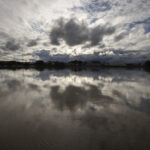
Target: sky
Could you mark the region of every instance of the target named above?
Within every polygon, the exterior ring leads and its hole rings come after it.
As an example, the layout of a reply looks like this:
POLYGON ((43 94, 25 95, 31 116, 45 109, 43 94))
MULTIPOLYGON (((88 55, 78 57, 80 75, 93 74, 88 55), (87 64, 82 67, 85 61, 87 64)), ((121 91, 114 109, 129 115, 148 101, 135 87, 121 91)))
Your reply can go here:
POLYGON ((68 0, 15 0, 0 0, 0 60, 32 61, 40 60, 47 61, 68 61, 76 59, 86 61, 97 60, 109 63, 139 63, 150 59, 150 0, 68 0))

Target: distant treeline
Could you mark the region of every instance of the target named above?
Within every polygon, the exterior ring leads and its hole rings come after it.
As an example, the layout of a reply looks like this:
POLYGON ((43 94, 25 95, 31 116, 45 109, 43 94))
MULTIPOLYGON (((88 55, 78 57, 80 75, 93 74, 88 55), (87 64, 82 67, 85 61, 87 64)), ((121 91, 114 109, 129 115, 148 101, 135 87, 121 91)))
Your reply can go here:
POLYGON ((90 62, 74 60, 75 61, 65 62, 53 61, 45 62, 41 60, 38 61, 34 62, 26 62, 8 61, 0 61, 0 69, 28 69, 32 68, 40 70, 47 69, 63 69, 67 68, 76 69, 76 68, 78 69, 97 68, 103 67, 116 68, 143 68, 149 70, 150 70, 150 61, 147 61, 143 64, 123 64, 125 65, 116 64, 118 65, 102 63, 99 61, 90 61, 90 62))

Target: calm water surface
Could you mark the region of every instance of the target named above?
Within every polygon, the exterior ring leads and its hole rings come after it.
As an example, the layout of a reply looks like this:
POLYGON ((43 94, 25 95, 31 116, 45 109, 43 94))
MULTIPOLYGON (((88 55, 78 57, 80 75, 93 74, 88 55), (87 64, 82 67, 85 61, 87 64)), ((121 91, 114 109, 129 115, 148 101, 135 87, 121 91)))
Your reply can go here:
POLYGON ((0 150, 131 150, 150 150, 150 74, 144 71, 132 70, 120 70, 83 71, 77 72, 72 72, 68 70, 54 71, 50 71, 46 70, 41 72, 34 70, 20 70, 16 71, 4 70, 0 70, 0 150))

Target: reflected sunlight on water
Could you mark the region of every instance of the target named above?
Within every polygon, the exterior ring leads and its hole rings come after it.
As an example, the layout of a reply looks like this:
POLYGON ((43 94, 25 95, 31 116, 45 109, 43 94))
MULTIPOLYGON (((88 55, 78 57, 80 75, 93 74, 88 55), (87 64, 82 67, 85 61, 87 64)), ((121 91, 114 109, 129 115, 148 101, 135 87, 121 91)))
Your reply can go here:
POLYGON ((0 149, 5 150, 25 150, 45 149, 64 150, 108 150, 149 149, 150 145, 149 138, 150 140, 150 74, 143 71, 133 70, 120 70, 83 71, 77 72, 72 72, 68 70, 54 71, 50 71, 46 70, 41 72, 33 70, 22 70, 16 71, 0 70, 0 149))

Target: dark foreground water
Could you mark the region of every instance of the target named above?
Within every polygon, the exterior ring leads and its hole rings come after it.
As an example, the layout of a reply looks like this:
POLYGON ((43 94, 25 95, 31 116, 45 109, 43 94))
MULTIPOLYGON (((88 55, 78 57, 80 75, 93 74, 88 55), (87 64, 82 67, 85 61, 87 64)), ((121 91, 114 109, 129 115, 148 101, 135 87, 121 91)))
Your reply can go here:
POLYGON ((132 70, 122 70, 117 70, 86 71, 76 72, 72 72, 68 70, 54 71, 49 71, 47 70, 40 72, 33 70, 22 70, 16 71, 0 70, 0 150, 149 150, 150 148, 150 74, 144 71, 132 70))

